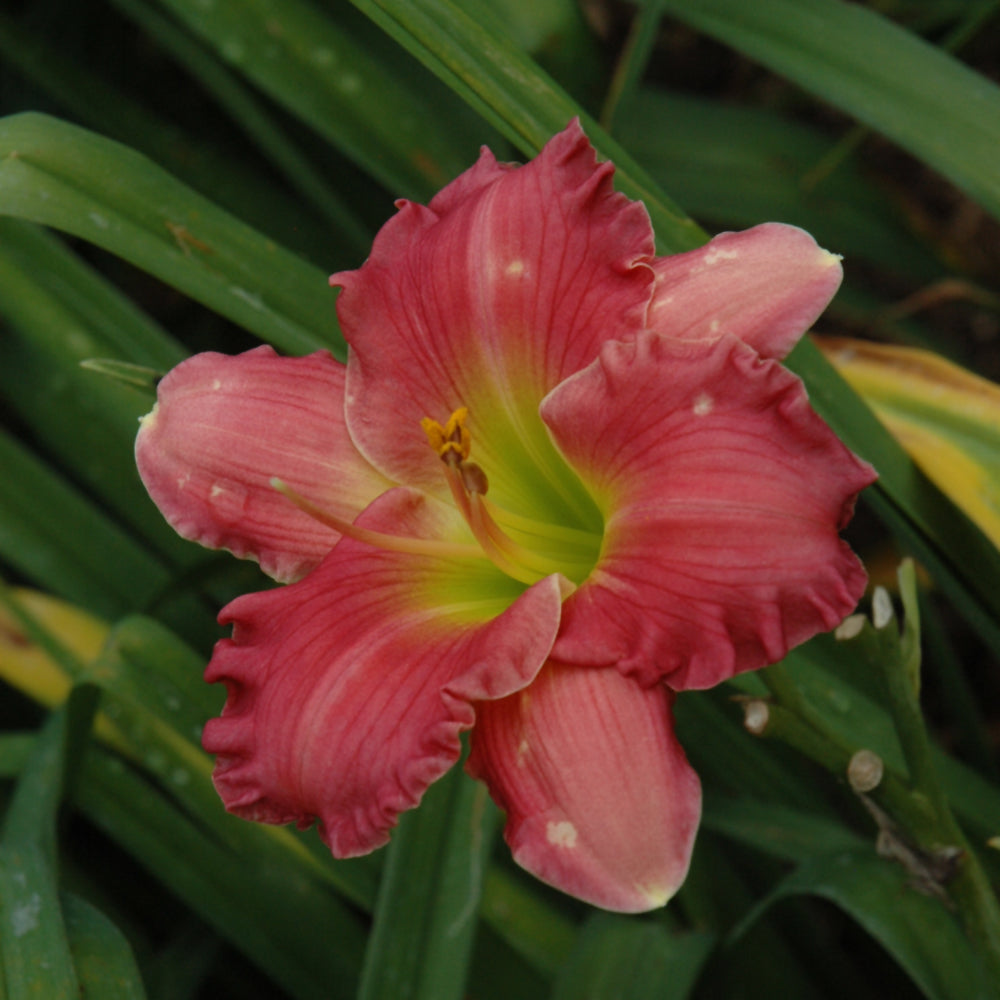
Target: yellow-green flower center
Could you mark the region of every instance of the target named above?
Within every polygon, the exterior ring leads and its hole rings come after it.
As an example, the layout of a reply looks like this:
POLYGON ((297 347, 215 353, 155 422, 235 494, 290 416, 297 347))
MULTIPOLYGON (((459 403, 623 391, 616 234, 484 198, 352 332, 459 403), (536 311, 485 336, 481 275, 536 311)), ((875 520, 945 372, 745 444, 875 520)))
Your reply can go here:
POLYGON ((529 585, 557 572, 577 586, 589 575, 599 556, 601 536, 593 531, 525 516, 492 504, 486 496, 489 486, 488 479, 482 468, 470 459, 472 436, 467 425, 468 411, 465 407, 455 410, 444 425, 426 417, 420 422, 430 445, 442 460, 445 477, 456 505, 471 530, 476 545, 390 534, 361 527, 337 517, 296 492, 279 479, 271 479, 271 485, 307 514, 344 536, 386 550, 453 559, 487 559, 507 576, 522 584, 529 585))
POLYGON ((488 479, 481 467, 470 459, 472 437, 467 425, 468 410, 463 407, 453 412, 444 426, 427 416, 421 422, 429 443, 442 460, 446 478, 454 500, 486 557, 508 576, 529 585, 557 571, 576 583, 582 582, 596 561, 601 539, 591 532, 527 518, 495 506, 487 500, 488 479))

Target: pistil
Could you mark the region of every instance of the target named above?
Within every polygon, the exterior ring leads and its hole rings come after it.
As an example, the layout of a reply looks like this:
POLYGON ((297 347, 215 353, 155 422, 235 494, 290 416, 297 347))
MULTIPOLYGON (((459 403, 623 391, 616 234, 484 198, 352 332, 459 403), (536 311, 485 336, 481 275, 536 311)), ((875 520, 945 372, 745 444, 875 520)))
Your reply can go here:
MULTIPOLYGON (((505 532, 492 513, 492 505, 487 501, 488 479, 481 467, 469 458, 471 450, 471 434, 466 425, 468 411, 464 407, 454 411, 444 427, 432 418, 424 418, 421 423, 430 444, 442 460, 445 468, 445 476, 456 505, 469 525, 484 554, 503 572, 514 579, 530 585, 555 572, 565 572, 568 567, 565 560, 558 561, 518 544, 505 532)), ((536 534, 545 537, 549 528, 523 518, 516 518, 523 525, 530 525, 536 534)))
POLYGON ((272 478, 271 485, 306 514, 345 537, 389 551, 452 559, 487 559, 506 575, 529 586, 554 573, 560 573, 572 589, 571 579, 582 580, 594 563, 583 554, 595 542, 592 534, 578 529, 543 523, 496 507, 485 498, 490 484, 484 470, 470 458, 471 434, 467 426, 468 409, 461 408, 454 411, 444 426, 428 417, 420 421, 429 443, 442 460, 446 480, 457 508, 468 525, 477 545, 390 534, 365 528, 344 520, 298 493, 280 479, 272 478), (519 534, 542 541, 555 542, 558 555, 535 550, 515 541, 501 525, 502 520, 519 534))

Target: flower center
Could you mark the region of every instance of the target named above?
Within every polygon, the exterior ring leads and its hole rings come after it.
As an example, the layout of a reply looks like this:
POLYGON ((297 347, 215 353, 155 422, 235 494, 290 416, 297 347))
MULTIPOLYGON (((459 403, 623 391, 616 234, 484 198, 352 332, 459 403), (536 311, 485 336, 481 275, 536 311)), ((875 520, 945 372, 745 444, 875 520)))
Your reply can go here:
POLYGON ((344 536, 386 550, 452 559, 486 558, 513 580, 529 585, 554 573, 560 573, 575 585, 583 581, 597 561, 601 538, 593 532, 522 516, 491 504, 486 498, 488 479, 482 468, 470 459, 471 435, 467 425, 468 410, 464 407, 454 411, 444 426, 429 417, 420 422, 430 445, 442 460, 446 478, 455 503, 471 530, 477 545, 388 534, 358 526, 324 510, 277 478, 270 479, 272 486, 308 515, 344 536))
POLYGON ((487 500, 488 478, 480 466, 469 459, 471 448, 471 434, 467 426, 468 410, 463 406, 453 412, 444 426, 429 417, 422 418, 421 424, 430 445, 443 461, 446 478, 454 500, 485 555, 506 575, 529 585, 555 572, 560 572, 578 584, 588 574, 595 561, 599 541, 591 533, 523 518, 495 506, 487 500), (545 543, 537 548, 517 542, 511 533, 545 543))

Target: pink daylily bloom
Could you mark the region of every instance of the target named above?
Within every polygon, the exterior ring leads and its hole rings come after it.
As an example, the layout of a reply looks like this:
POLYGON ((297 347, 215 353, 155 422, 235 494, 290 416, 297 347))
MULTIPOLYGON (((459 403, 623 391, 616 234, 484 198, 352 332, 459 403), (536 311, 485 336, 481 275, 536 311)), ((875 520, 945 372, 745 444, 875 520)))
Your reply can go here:
POLYGON ((397 820, 461 754, 460 732, 472 729, 468 766, 507 814, 506 836, 519 863, 547 882, 601 907, 634 912, 663 904, 684 880, 700 812, 700 788, 672 729, 674 692, 708 686, 780 659, 791 647, 837 625, 853 609, 865 586, 865 571, 839 535, 873 471, 844 447, 810 407, 803 385, 778 362, 827 304, 841 280, 840 263, 800 230, 773 224, 719 236, 698 251, 657 259, 646 210, 613 191, 611 165, 601 164, 575 122, 524 167, 498 164, 489 152, 425 206, 404 202, 378 235, 366 264, 331 278, 349 351, 346 366, 325 353, 283 359, 265 346, 236 357, 200 354, 168 373, 137 438, 137 465, 153 499, 181 535, 256 560, 286 587, 237 598, 220 615, 234 633, 218 644, 206 676, 229 689, 225 713, 205 727, 204 746, 217 756, 216 786, 230 811, 263 822, 318 823, 335 856, 359 855, 384 844, 397 820))

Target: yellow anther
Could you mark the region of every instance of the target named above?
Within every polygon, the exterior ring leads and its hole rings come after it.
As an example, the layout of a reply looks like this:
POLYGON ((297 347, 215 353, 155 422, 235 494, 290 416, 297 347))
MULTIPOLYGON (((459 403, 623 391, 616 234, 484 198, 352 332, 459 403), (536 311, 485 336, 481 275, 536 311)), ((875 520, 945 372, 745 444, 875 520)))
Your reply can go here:
POLYGON ((487 475, 479 464, 470 460, 471 434, 466 425, 469 409, 462 407, 454 411, 444 426, 429 417, 422 418, 421 424, 430 445, 444 463, 444 475, 457 508, 468 525, 483 555, 505 574, 518 581, 530 585, 553 572, 559 572, 563 569, 549 557, 526 548, 509 536, 497 522, 486 499, 489 486, 487 475))
POLYGON ((421 420, 421 425, 431 446, 443 460, 450 463, 461 462, 469 457, 471 446, 471 435, 465 423, 469 409, 462 407, 453 412, 444 426, 427 416, 421 420))
MULTIPOLYGON (((456 506, 476 543, 386 534, 359 526, 321 508, 275 477, 270 484, 305 513, 345 537, 388 551, 449 559, 486 559, 512 579, 529 586, 553 573, 563 574, 579 567, 581 562, 571 551, 565 560, 544 551, 536 552, 531 544, 537 539, 545 540, 554 532, 564 544, 567 540, 578 544, 577 535, 585 534, 578 530, 540 523, 502 511, 487 500, 489 482, 483 467, 470 460, 471 434, 466 424, 468 410, 464 407, 454 410, 444 426, 427 416, 420 422, 431 446, 444 463, 443 473, 456 506), (528 548, 506 532, 493 513, 505 514, 516 530, 516 534, 530 539, 528 548)), ((575 585, 562 575, 560 584, 567 597, 575 585)), ((591 558, 578 575, 583 580, 593 563, 591 558)))

